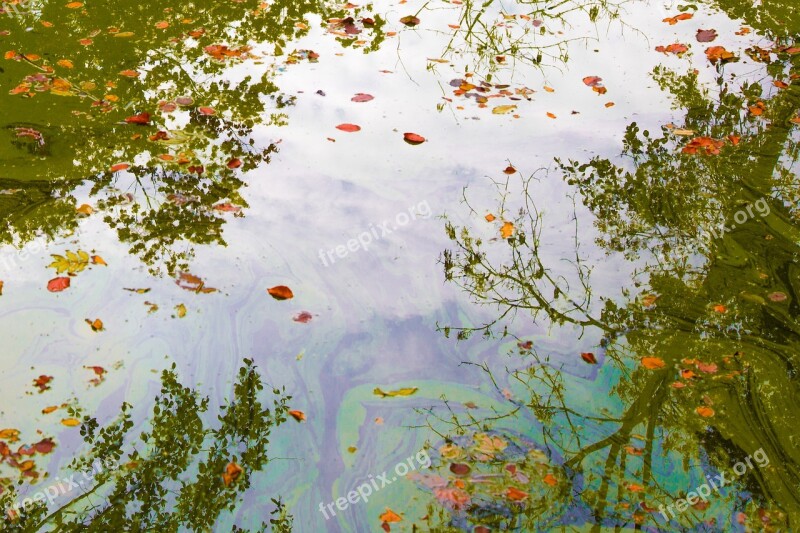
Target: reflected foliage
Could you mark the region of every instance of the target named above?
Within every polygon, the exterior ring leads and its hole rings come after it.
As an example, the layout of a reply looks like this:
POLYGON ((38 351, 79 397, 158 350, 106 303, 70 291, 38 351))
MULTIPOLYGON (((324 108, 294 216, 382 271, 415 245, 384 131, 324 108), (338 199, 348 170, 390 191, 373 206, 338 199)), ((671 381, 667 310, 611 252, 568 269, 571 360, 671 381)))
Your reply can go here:
MULTIPOLYGON (((279 389, 272 389, 271 406, 264 406, 264 384, 252 361, 246 360, 239 373, 230 402, 220 408, 220 415, 211 423, 208 411, 209 400, 179 382, 174 368, 162 373, 162 387, 144 431, 134 439, 131 406, 123 403, 118 419, 103 427, 92 417, 83 415, 81 433, 91 453, 72 462, 71 469, 78 473, 74 477, 82 481, 87 472, 97 472, 81 494, 50 512, 42 501, 4 524, 3 531, 35 532, 42 531, 111 531, 116 529, 144 531, 209 531, 221 515, 235 511, 239 503, 237 497, 250 487, 252 476, 267 467, 269 442, 272 431, 287 420, 289 398, 279 389)), ((276 508, 270 526, 265 522, 259 530, 289 531, 292 519, 278 499, 273 499, 276 508)), ((3 509, 9 506, 18 498, 13 490, 2 494, 3 509)))
MULTIPOLYGON (((446 276, 480 303, 499 309, 498 319, 480 327, 445 328, 445 334, 457 329, 462 340, 474 332, 519 336, 516 353, 522 366, 501 377, 488 365, 483 367, 499 397, 505 396, 510 408, 484 419, 460 409, 430 413, 433 426, 460 435, 470 426, 503 427, 505 417, 530 421, 553 460, 562 464, 573 490, 563 495, 560 523, 584 527, 647 527, 665 530, 791 530, 800 520, 800 457, 796 449, 798 411, 789 399, 797 395, 797 355, 800 349, 797 192, 800 181, 795 170, 800 104, 798 57, 785 47, 800 40, 793 27, 771 23, 762 16, 751 23, 777 40, 764 67, 771 79, 790 81, 785 89, 768 91, 761 80, 731 80, 719 65, 716 90, 702 87, 695 72, 681 75, 659 66, 652 75, 674 98, 675 108, 686 113, 683 122, 652 133, 633 123, 627 127, 621 159, 595 158, 587 162, 557 159, 558 169, 578 193, 576 200, 593 213, 601 247, 632 260, 639 268, 619 298, 591 299, 590 267, 581 257, 576 236, 575 253, 557 265, 544 263, 542 244, 544 220, 534 203, 536 179, 522 180, 518 188, 500 183, 501 204, 481 207, 514 224, 510 238, 482 240, 473 228, 447 225, 453 247, 442 256, 446 276), (599 363, 596 373, 554 363, 545 349, 523 339, 526 328, 516 315, 531 316, 543 327, 591 331, 602 339, 578 365, 599 363), (719 473, 729 476, 730 486, 675 513, 675 502, 719 473), (730 473, 736 463, 751 459, 761 449, 769 460, 739 476, 730 473)), ((520 529, 517 517, 477 507, 465 509, 471 527, 501 524, 520 529)), ((464 513, 449 512, 442 519, 441 530, 464 529, 464 513)), ((785 3, 771 11, 794 16, 795 8, 785 3)), ((726 10, 748 16, 738 4, 721 2, 726 10)))

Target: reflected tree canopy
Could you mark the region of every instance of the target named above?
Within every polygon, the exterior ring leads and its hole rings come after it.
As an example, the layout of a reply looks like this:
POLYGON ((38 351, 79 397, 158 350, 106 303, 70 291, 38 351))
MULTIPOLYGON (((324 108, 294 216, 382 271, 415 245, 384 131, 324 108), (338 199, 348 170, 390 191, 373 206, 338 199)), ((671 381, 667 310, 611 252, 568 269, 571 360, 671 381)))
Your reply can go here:
MULTIPOLYGON (((502 428, 505 416, 532 420, 541 433, 535 439, 564 477, 553 474, 553 488, 565 479, 572 489, 562 491, 560 505, 550 506, 555 523, 614 527, 635 526, 680 530, 748 528, 771 531, 791 529, 800 519, 800 457, 796 449, 798 412, 791 399, 799 394, 796 371, 800 346, 797 205, 798 178, 795 169, 800 103, 796 26, 786 22, 798 13, 786 2, 772 8, 773 19, 751 4, 718 2, 719 7, 771 36, 776 43, 767 50, 752 48, 742 52, 765 67, 769 81, 729 79, 724 64, 717 63, 717 89, 703 87, 696 72, 679 74, 659 66, 652 75, 685 114, 684 121, 651 133, 633 122, 627 127, 621 159, 557 160, 558 169, 578 193, 576 201, 593 213, 600 245, 641 265, 621 297, 592 300, 591 267, 580 258, 580 228, 576 228, 575 255, 563 258, 573 268, 572 274, 545 262, 541 242, 544 220, 534 203, 536 178, 500 185, 501 205, 479 206, 511 224, 501 239, 482 240, 470 227, 447 226, 454 247, 443 254, 445 275, 480 303, 499 309, 498 319, 482 327, 459 327, 459 339, 476 333, 524 336, 518 315, 529 315, 549 328, 566 326, 598 332, 602 338, 595 353, 583 353, 584 363, 601 365, 591 382, 557 366, 535 343, 519 339, 516 352, 529 364, 503 378, 487 365, 483 369, 513 407, 485 419, 462 409, 431 413, 434 427, 448 426, 440 464, 452 464, 447 449, 477 429, 502 428), (676 508, 676 501, 722 472, 739 491, 726 489, 676 508), (758 464, 740 476, 731 474, 731 468, 759 456, 758 464)), ((521 495, 505 493, 500 507, 471 502, 455 509, 443 493, 436 495, 437 527, 444 531, 467 522, 472 527, 541 528, 536 494, 521 495)), ((450 474, 443 486, 456 487, 460 477, 450 474)), ((504 487, 514 486, 506 470, 504 487)), ((475 486, 461 478, 467 493, 475 486)))
MULTIPOLYGON (((49 510, 43 498, 26 502, 10 484, 0 494, 0 505, 9 511, 2 525, 2 531, 36 532, 43 531, 111 531, 116 529, 144 531, 209 531, 223 513, 234 512, 241 502, 238 497, 250 486, 252 476, 267 467, 271 432, 287 420, 289 396, 274 388, 266 406, 264 384, 252 361, 246 360, 239 372, 230 403, 220 408, 219 417, 209 417, 209 400, 179 382, 174 368, 162 374, 162 387, 144 431, 134 438, 131 404, 123 404, 118 419, 101 427, 95 418, 85 415, 81 419, 81 434, 90 453, 72 462, 73 477, 63 475, 55 480, 44 479, 30 491, 58 491, 58 506, 49 510), (80 484, 80 488, 64 492, 57 490, 68 479, 80 484)), ((290 531, 292 520, 277 497, 272 500, 276 507, 271 523, 263 523, 261 530, 290 531)), ((20 452, 3 454, 4 462, 21 470, 21 448, 20 452)), ((77 409, 72 408, 72 415, 81 416, 77 409)))

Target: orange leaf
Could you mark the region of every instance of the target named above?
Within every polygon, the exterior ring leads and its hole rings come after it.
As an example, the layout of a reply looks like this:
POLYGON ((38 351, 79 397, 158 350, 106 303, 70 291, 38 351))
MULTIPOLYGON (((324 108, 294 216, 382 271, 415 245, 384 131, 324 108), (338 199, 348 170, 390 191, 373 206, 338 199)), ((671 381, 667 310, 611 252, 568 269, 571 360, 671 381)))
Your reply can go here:
POLYGON ((236 481, 243 471, 241 467, 237 464, 235 462, 231 462, 226 466, 225 471, 222 475, 223 481, 226 487, 231 485, 232 483, 236 481))
POLYGON ((53 292, 60 292, 70 287, 70 277, 59 277, 52 279, 48 282, 47 287, 48 291, 53 292))
POLYGON ((336 126, 336 128, 342 131, 347 132, 357 132, 361 130, 360 126, 353 124, 348 123, 344 123, 336 126))
POLYGON ((66 418, 61 421, 61 424, 70 427, 75 427, 80 425, 81 424, 80 420, 79 420, 75 418, 66 418))
POLYGON ((129 164, 125 163, 118 163, 111 166, 110 169, 111 172, 116 172, 124 170, 126 170, 131 167, 130 166, 129 164))
POLYGON ((104 329, 103 323, 99 318, 92 321, 89 319, 85 319, 85 322, 90 325, 91 329, 96 332, 99 331, 103 331, 104 329))
POLYGON ((658 357, 643 357, 641 360, 641 364, 646 368, 651 370, 663 368, 666 366, 664 361, 658 357))
POLYGON ((512 175, 512 174, 516 173, 516 169, 513 166, 509 165, 503 172, 508 175, 512 175))
POLYGON ((500 232, 503 239, 506 239, 512 236, 514 232, 514 226, 512 222, 505 222, 502 227, 500 232))
POLYGON ((719 304, 718 305, 714 305, 713 308, 714 311, 720 313, 725 313, 727 312, 727 308, 725 305, 719 304))
POLYGON ((134 78, 139 76, 139 73, 135 70, 128 69, 126 70, 121 71, 118 73, 122 76, 134 78))
POLYGON ((293 293, 289 287, 281 285, 267 289, 267 292, 274 298, 278 300, 285 300, 293 298, 293 293))
POLYGON ((491 222, 495 220, 496 218, 494 215, 490 213, 485 216, 485 220, 488 222, 491 222))
POLYGON ((702 406, 695 409, 696 413, 702 417, 709 418, 709 417, 713 417, 715 413, 713 409, 708 407, 707 407, 702 406))
POLYGON ((506 491, 506 496, 509 500, 516 501, 522 501, 528 498, 529 494, 525 492, 514 487, 509 487, 506 491))
POLYGON ((400 516, 387 507, 385 512, 378 517, 383 522, 390 523, 399 522, 403 519, 400 516))
POLYGON ((543 481, 545 483, 551 486, 555 486, 559 483, 558 482, 557 478, 550 473, 549 473, 544 476, 543 481))
POLYGON ((291 410, 287 413, 294 418, 299 422, 305 421, 306 420, 306 416, 304 412, 297 410, 291 410))

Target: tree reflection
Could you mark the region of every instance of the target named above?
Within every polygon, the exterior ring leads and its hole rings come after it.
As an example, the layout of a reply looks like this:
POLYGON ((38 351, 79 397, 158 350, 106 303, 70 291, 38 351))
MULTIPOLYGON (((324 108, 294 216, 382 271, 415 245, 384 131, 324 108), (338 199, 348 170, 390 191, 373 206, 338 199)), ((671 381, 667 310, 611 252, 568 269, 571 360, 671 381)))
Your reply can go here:
MULTIPOLYGON (((694 71, 682 76, 658 67, 653 76, 686 113, 683 124, 666 126, 660 134, 644 131, 634 122, 625 131, 623 161, 597 157, 588 162, 558 161, 566 181, 576 187, 580 201, 594 214, 600 245, 642 265, 620 299, 591 300, 590 267, 580 256, 576 239, 571 273, 544 263, 541 246, 543 219, 533 202, 534 179, 523 180, 516 195, 512 185, 500 184, 501 202, 491 212, 514 225, 513 235, 485 242, 469 227, 446 226, 454 247, 443 254, 444 273, 479 303, 499 308, 498 318, 483 326, 458 329, 462 339, 477 331, 487 334, 521 335, 516 313, 529 315, 547 328, 565 326, 599 331, 602 337, 596 352, 603 355, 594 383, 556 366, 544 350, 519 338, 518 352, 529 364, 505 378, 484 367, 496 389, 511 405, 505 416, 526 420, 542 431, 537 439, 563 470, 573 489, 562 493, 560 524, 676 529, 748 527, 768 531, 791 529, 800 519, 800 456, 796 450, 798 410, 785 400, 798 394, 796 371, 800 329, 798 317, 798 256, 796 145, 800 96, 796 85, 798 62, 785 44, 799 41, 792 27, 774 23, 766 30, 777 40, 766 69, 774 80, 786 80, 788 87, 768 94, 761 81, 726 81, 724 67, 718 69, 718 95, 703 89, 694 71), (733 480, 731 487, 675 513, 675 501, 720 472, 730 475, 731 467, 761 450, 770 461, 733 480)), ((510 516, 491 506, 473 505, 437 514, 436 528, 470 527, 538 527, 525 503, 537 500, 531 493, 510 516)), ((430 411, 433 426, 454 426, 447 439, 461 438, 477 428, 504 428, 503 412, 486 420, 456 408, 446 414, 430 411)), ((468 491, 477 482, 461 477, 468 491)), ((595 354, 583 354, 587 364, 594 363, 595 354)), ((765 57, 757 50, 749 49, 750 56, 765 57)), ((441 456, 439 465, 453 462, 441 456)))
MULTIPOLYGON (((272 389, 272 406, 263 405, 264 383, 252 361, 246 360, 239 372, 230 402, 221 408, 217 424, 209 424, 207 413, 209 401, 196 391, 180 384, 174 368, 163 372, 161 391, 155 402, 146 430, 134 438, 131 405, 124 403, 118 418, 102 428, 93 417, 83 415, 81 433, 90 452, 72 463, 71 470, 78 473, 70 478, 62 473, 61 478, 79 483, 82 493, 54 509, 48 509, 43 500, 21 507, 13 505, 18 497, 13 488, 0 494, 2 509, 12 509, 4 519, 2 531, 36 532, 43 531, 111 531, 116 529, 144 531, 209 531, 224 513, 235 511, 239 502, 238 496, 250 487, 253 474, 263 470, 269 462, 268 450, 271 431, 287 420, 289 398, 279 389, 272 389)), ((292 519, 277 497, 272 502, 277 506, 270 525, 263 523, 261 530, 290 531, 292 519)), ((48 487, 57 487, 57 481, 53 481, 48 487)))
MULTIPOLYGON (((26 10, 24 18, 2 17, 8 28, 0 36, 6 50, 2 80, 12 91, 4 96, 3 137, 0 148, 5 174, 0 203, 0 213, 5 222, 0 238, 5 242, 26 242, 40 233, 51 235, 69 233, 77 227, 74 192, 83 182, 105 211, 105 218, 131 250, 156 271, 164 267, 169 272, 187 268, 192 244, 224 243, 221 233, 225 214, 248 207, 241 196, 241 173, 268 163, 277 146, 272 143, 262 147, 254 138, 254 127, 285 124, 284 109, 295 101, 273 83, 287 44, 309 31, 304 18, 313 13, 324 15, 341 13, 326 4, 311 1, 266 3, 250 0, 201 6, 190 3, 168 7, 158 2, 130 2, 94 4, 48 2, 26 10), (247 66, 244 76, 232 73, 235 66, 247 66)), ((381 19, 365 30, 377 48, 383 37, 381 19)))

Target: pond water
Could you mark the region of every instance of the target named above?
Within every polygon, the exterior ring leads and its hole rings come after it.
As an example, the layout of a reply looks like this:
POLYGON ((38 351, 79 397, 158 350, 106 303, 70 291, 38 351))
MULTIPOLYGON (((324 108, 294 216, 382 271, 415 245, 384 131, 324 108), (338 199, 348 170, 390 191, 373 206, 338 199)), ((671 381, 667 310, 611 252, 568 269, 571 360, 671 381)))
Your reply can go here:
POLYGON ((800 11, 791 0, 673 2, 406 0, 360 4, 279 0, 189 3, 16 0, 2 4, 0 90, 0 388, 0 477, 1 531, 606 531, 791 531, 800 521, 799 411, 800 180, 795 167, 800 116, 800 11))

